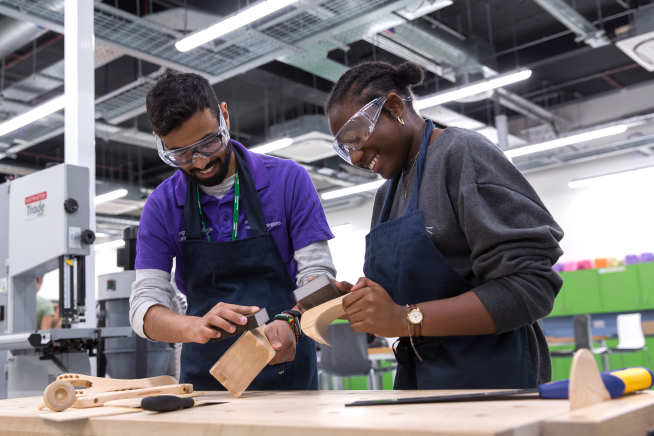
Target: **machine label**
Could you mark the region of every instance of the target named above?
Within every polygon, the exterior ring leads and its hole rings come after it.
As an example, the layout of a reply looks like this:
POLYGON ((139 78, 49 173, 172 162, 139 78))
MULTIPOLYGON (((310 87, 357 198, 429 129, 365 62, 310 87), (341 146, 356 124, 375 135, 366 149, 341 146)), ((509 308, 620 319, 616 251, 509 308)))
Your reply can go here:
POLYGON ((26 219, 30 220, 44 216, 46 213, 47 191, 25 197, 26 215, 26 219))

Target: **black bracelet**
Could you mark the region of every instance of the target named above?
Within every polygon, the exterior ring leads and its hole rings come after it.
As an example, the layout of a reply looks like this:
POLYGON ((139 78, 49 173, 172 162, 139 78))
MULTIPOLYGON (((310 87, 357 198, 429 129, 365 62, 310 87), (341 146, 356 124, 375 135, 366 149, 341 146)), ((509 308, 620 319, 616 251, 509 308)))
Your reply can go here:
POLYGON ((302 334, 299 319, 295 317, 295 316, 291 314, 286 312, 282 312, 282 313, 275 315, 274 318, 280 320, 287 322, 291 327, 297 342, 302 334))
POLYGON ((298 322, 298 324, 301 320, 301 316, 302 316, 301 312, 291 309, 290 310, 286 310, 282 312, 290 315, 294 317, 295 317, 298 322))

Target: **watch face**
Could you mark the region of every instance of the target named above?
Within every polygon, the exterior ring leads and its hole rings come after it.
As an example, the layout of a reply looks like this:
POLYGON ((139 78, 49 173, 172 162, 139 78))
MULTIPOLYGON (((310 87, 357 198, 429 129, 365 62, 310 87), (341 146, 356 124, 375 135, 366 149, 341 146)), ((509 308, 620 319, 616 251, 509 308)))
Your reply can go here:
POLYGON ((423 317, 422 313, 418 310, 414 309, 415 310, 411 310, 408 314, 408 320, 413 324, 419 324, 423 321, 423 317))

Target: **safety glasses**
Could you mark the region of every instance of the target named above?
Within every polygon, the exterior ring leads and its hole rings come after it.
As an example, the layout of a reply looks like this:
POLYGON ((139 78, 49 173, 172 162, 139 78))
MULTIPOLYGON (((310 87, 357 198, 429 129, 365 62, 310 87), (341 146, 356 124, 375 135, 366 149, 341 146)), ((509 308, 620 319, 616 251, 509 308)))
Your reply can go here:
POLYGON ((230 139, 225 120, 221 112, 219 110, 219 130, 215 132, 195 143, 184 147, 173 149, 166 149, 160 137, 155 134, 155 141, 160 158, 167 164, 174 167, 181 167, 192 163, 196 153, 203 157, 209 158, 223 149, 228 143, 230 139))
POLYGON ((350 118, 339 130, 334 137, 333 147, 337 154, 344 160, 352 165, 350 154, 363 146, 373 132, 380 115, 383 107, 386 101, 386 97, 382 96, 374 99, 368 103, 353 115, 350 118))

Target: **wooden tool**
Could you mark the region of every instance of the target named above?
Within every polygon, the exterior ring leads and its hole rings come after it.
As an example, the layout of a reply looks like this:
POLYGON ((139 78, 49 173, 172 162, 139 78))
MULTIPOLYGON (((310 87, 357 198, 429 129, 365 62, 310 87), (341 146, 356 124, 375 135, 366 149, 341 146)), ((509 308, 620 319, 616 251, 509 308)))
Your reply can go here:
POLYGON ((231 333, 218 328, 215 328, 221 332, 221 337, 211 340, 211 342, 218 342, 223 340, 229 338, 242 335, 246 331, 256 329, 257 327, 265 325, 269 321, 269 316, 266 309, 262 308, 257 313, 251 314, 246 317, 247 321, 245 325, 237 325, 235 331, 231 333))
POLYGON ((330 324, 335 320, 343 316, 345 313, 342 303, 344 296, 339 297, 328 301, 304 312, 301 318, 301 328, 303 333, 319 343, 330 346, 327 337, 327 330, 330 324))
POLYGON ((332 299, 337 298, 343 294, 336 288, 330 279, 325 274, 316 278, 305 285, 299 288, 294 291, 294 296, 298 304, 302 310, 308 310, 332 299))
POLYGON ((178 385, 176 379, 170 376, 162 376, 130 380, 102 378, 78 374, 62 374, 44 390, 43 399, 45 406, 54 411, 62 411, 70 407, 80 408, 100 406, 107 401, 163 393, 162 388, 168 393, 185 393, 192 392, 192 385, 178 385), (159 392, 148 393, 148 389, 152 390, 156 388, 159 392))
POLYGON ((272 360, 276 353, 264 333, 265 326, 261 326, 253 330, 246 331, 221 357, 213 366, 210 370, 211 375, 215 378, 235 397, 239 397, 267 364, 272 360))

